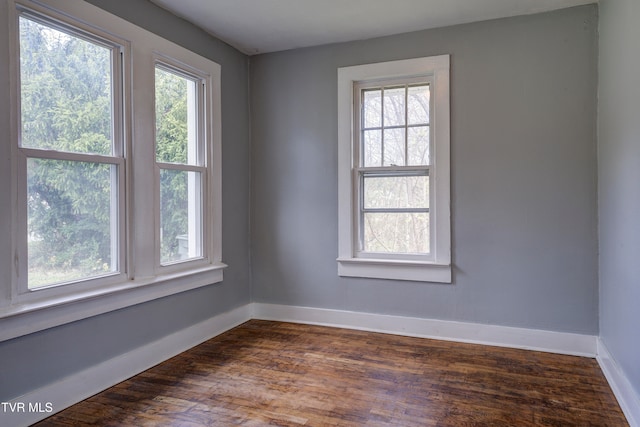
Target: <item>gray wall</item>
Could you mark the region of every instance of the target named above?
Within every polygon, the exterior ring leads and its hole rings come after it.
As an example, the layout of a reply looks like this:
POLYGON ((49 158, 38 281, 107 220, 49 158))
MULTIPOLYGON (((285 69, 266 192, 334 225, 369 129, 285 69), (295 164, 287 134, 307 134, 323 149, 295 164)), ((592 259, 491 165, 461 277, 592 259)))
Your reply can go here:
POLYGON ((626 375, 640 398, 640 308, 640 189, 640 87, 637 80, 640 75, 640 57, 638 53, 640 4, 637 0, 601 0, 600 6, 599 129, 599 206, 600 248, 600 331, 602 340, 626 375))
MULTIPOLYGON (((230 266, 225 270, 223 283, 197 289, 36 333, 0 343, 0 401, 5 401, 145 344, 249 302, 250 293, 249 244, 250 143, 249 139, 248 74, 248 60, 246 56, 195 27, 144 0, 129 0, 125 2, 115 2, 108 0, 91 0, 90 2, 215 61, 222 65, 223 197, 223 260, 230 266)), ((0 135, 8 135, 8 112, 3 102, 0 111, 0 135)), ((8 235, 9 229, 8 210, 3 208, 1 226, 3 235, 8 235)), ((0 40, 0 63, 6 64, 8 42, 0 40)), ((4 64, 0 69, 0 87, 9 87, 4 64)), ((4 253, 1 271, 8 272, 11 257, 4 253)), ((9 141, 2 140, 0 151, 4 157, 7 153, 9 141)), ((0 185, 0 198, 7 199, 9 189, 0 185)), ((6 19, 0 19, 0 25, 6 25, 6 19)), ((3 281, 8 279, 8 274, 2 277, 3 281)))
POLYGON ((252 117, 252 295, 253 301, 462 321, 591 334, 598 334, 598 297, 596 177, 597 6, 591 5, 554 12, 450 27, 369 40, 261 55, 251 58, 250 86, 252 117), (451 54, 452 131, 452 237, 454 272, 453 285, 337 277, 337 67, 438 54, 451 54))

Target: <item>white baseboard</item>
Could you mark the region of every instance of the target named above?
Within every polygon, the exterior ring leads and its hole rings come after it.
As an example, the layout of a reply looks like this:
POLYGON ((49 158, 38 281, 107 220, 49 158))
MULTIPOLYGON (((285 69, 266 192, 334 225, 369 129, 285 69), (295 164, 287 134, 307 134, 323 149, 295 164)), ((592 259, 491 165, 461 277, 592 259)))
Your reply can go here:
POLYGON ((0 425, 8 427, 28 426, 87 398, 199 344, 249 320, 251 314, 250 305, 245 305, 174 333, 152 343, 148 344, 75 374, 69 377, 16 398, 11 401, 14 413, 7 404, 6 408, 0 407, 0 425), (29 404, 39 407, 43 412, 30 411, 29 404), (19 404, 24 404, 24 411, 19 411, 19 404))
POLYGON ((597 336, 481 324, 418 318, 326 309, 256 303, 252 303, 252 318, 266 320, 287 321, 299 323, 338 327, 376 332, 462 342, 533 350, 595 358, 597 349, 597 336))
POLYGON ((617 364, 605 345, 599 337, 598 339, 598 349, 597 360, 617 400, 631 427, 640 427, 640 397, 636 393, 626 377, 617 364))

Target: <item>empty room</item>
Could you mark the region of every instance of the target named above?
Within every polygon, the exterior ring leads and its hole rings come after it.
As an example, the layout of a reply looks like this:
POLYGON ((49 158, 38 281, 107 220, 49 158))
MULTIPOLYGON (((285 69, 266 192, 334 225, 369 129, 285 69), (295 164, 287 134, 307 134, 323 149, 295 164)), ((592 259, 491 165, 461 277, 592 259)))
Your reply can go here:
POLYGON ((640 167, 640 26, 639 0, 0 0, 0 234, 0 426, 264 426, 640 426, 640 167))

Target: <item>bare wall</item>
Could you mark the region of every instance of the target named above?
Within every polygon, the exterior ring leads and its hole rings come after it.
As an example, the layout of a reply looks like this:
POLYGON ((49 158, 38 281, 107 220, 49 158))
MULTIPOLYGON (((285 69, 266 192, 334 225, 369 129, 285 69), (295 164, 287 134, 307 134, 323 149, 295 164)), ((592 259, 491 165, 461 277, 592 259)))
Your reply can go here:
POLYGON ((636 0, 601 0, 600 11, 599 120, 599 206, 600 248, 600 331, 602 340, 634 388, 637 395, 640 399, 640 344, 638 328, 640 324, 640 222, 638 213, 640 209, 640 167, 640 87, 637 80, 640 75, 640 57, 638 46, 640 38, 640 3, 636 0))
POLYGON ((597 6, 591 5, 547 13, 482 22, 355 42, 260 55, 251 58, 250 89, 252 116, 252 300, 260 302, 431 318, 590 334, 598 334, 598 269, 597 264, 596 165, 597 6), (451 54, 452 140, 452 210, 453 284, 441 284, 337 277, 337 67, 441 54, 451 54))
MULTIPOLYGON (((249 158, 248 57, 207 34, 203 31, 144 0, 132 0, 115 2, 107 0, 89 0, 94 4, 221 64, 222 71, 223 193, 223 261, 228 264, 222 283, 190 291, 61 326, 0 343, 0 401, 8 400, 156 340, 236 307, 249 303, 250 294, 249 245, 249 158)), ((8 135, 8 109, 3 105, 0 109, 0 135, 8 135)), ((11 256, 4 255, 0 261, 1 280, 8 281, 11 256)), ((2 232, 9 234, 9 210, 2 207, 0 211, 2 232)), ((0 144, 1 162, 7 162, 9 142, 5 137, 0 144)), ((0 43, 0 64, 7 63, 7 44, 3 39, 0 43)), ((3 64, 0 69, 0 87, 8 87, 7 68, 3 64)), ((9 188, 0 183, 0 198, 7 199, 9 188)), ((4 15, 0 25, 6 25, 4 15)))

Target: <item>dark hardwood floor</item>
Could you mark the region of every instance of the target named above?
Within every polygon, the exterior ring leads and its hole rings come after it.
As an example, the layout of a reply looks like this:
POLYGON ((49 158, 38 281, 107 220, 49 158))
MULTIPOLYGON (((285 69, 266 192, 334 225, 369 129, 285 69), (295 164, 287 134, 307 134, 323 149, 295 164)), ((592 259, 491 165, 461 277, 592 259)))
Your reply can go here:
POLYGON ((42 426, 232 426, 297 425, 320 426, 624 426, 628 425, 596 361, 592 359, 536 352, 287 323, 252 320, 53 416, 38 424, 42 426))

